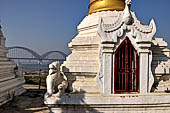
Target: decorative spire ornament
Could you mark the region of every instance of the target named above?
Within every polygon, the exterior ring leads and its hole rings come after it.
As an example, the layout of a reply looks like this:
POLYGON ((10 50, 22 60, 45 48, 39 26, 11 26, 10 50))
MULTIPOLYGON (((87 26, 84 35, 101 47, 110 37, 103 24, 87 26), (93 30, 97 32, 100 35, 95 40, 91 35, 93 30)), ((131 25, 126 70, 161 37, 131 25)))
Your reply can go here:
POLYGON ((125 7, 125 0, 90 0, 89 9, 89 14, 102 11, 108 11, 108 10, 112 11, 116 10, 117 11, 123 11, 125 7))
POLYGON ((124 12, 124 14, 123 19, 124 23, 128 25, 132 23, 132 16, 130 11, 131 1, 132 0, 126 0, 125 4, 125 8, 123 12, 124 12))

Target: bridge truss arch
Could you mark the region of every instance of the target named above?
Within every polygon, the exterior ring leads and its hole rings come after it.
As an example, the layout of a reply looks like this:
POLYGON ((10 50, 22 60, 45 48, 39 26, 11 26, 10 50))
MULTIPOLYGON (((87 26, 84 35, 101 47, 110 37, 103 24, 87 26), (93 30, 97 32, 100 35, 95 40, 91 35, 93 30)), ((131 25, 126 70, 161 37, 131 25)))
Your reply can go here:
POLYGON ((67 55, 64 53, 60 51, 50 51, 45 53, 41 56, 43 60, 44 59, 51 59, 51 60, 55 59, 62 60, 60 59, 64 60, 65 60, 65 59, 67 55))
POLYGON ((7 57, 11 59, 27 59, 36 60, 40 60, 41 58, 41 56, 39 54, 32 50, 28 48, 16 46, 12 47, 7 47, 8 52, 7 57))
POLYGON ((23 71, 26 72, 33 72, 37 71, 41 69, 42 70, 48 70, 48 66, 51 62, 55 61, 59 61, 61 63, 65 60, 66 56, 67 55, 63 52, 59 51, 51 51, 47 52, 42 55, 40 55, 36 52, 35 51, 25 47, 15 46, 13 47, 7 47, 8 52, 7 57, 12 60, 17 64, 21 64, 23 67, 23 71))

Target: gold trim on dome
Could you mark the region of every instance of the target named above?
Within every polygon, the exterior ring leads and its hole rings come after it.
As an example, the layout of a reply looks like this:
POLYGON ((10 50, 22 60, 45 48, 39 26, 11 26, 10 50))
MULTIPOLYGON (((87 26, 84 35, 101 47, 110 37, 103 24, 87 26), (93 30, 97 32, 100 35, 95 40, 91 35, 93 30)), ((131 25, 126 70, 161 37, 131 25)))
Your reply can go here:
POLYGON ((125 0, 90 0, 89 9, 89 14, 101 11, 105 11, 109 10, 113 11, 114 10, 120 11, 124 10, 125 6, 125 0))

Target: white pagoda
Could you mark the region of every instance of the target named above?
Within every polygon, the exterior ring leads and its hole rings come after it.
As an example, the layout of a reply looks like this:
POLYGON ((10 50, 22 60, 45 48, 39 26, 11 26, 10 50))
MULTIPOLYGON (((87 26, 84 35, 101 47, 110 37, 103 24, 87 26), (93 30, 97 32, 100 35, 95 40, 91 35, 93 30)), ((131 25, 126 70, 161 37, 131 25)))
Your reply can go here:
POLYGON ((170 70, 169 49, 167 49, 167 43, 161 38, 155 38, 154 36, 156 32, 156 25, 153 19, 151 21, 149 25, 147 25, 142 22, 136 17, 135 13, 130 10, 131 0, 90 0, 89 9, 89 13, 78 26, 78 34, 68 45, 72 52, 61 66, 61 71, 67 78, 69 85, 65 93, 58 95, 54 94, 49 97, 45 97, 45 104, 50 108, 53 113, 126 113, 170 113, 170 70))

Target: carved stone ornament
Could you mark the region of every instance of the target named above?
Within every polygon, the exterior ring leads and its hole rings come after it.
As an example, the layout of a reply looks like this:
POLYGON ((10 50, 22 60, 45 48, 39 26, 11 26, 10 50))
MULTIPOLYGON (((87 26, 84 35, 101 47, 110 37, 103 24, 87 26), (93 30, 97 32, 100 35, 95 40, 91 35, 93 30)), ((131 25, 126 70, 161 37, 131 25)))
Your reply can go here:
POLYGON ((131 0, 126 0, 125 8, 124 11, 123 20, 125 24, 130 25, 132 22, 132 16, 130 12, 130 10, 131 0))
POLYGON ((98 30, 100 37, 101 35, 102 41, 101 39, 102 44, 104 42, 110 41, 111 42, 117 42, 117 37, 119 37, 123 36, 125 30, 131 31, 132 36, 138 38, 138 40, 141 40, 142 36, 141 38, 140 35, 146 35, 142 38, 145 40, 151 41, 151 40, 153 36, 156 32, 156 25, 153 19, 151 21, 149 26, 148 26, 144 24, 140 21, 136 17, 134 12, 128 12, 131 14, 124 13, 126 12, 126 7, 125 10, 122 12, 117 12, 117 18, 114 22, 113 24, 105 24, 105 23, 102 17, 101 19, 100 17, 99 22, 98 30), (126 18, 131 20, 133 21, 129 26, 126 22, 125 24, 126 18), (127 15, 131 15, 132 16, 125 16, 127 15), (125 15, 123 14, 127 14, 125 15))

